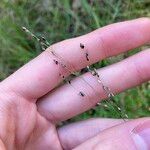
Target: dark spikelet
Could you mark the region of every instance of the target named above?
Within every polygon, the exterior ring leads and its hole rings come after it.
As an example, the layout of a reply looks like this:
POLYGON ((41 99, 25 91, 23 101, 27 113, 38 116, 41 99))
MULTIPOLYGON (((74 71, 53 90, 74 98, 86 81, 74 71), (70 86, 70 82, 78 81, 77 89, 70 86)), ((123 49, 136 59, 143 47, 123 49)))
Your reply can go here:
MULTIPOLYGON (((114 99, 114 95, 109 88, 105 85, 103 83, 100 77, 100 76, 95 68, 91 69, 90 66, 87 66, 86 68, 92 75, 93 76, 97 78, 97 82, 101 85, 108 98, 112 104, 115 108, 116 111, 125 122, 125 119, 123 118, 128 118, 128 116, 127 114, 123 114, 122 110, 121 109, 116 103, 114 99)), ((50 45, 50 44, 46 39, 45 37, 41 36, 39 37, 34 34, 25 27, 22 27, 23 31, 25 32, 38 41, 43 50, 46 50, 50 45)), ((67 67, 66 63, 62 57, 57 54, 52 50, 51 49, 51 54, 57 58, 53 60, 56 65, 59 65, 71 74, 72 75, 77 76, 79 76, 74 73, 72 73, 72 71, 68 68, 67 67), (57 59, 59 60, 56 60, 57 59)), ((60 73, 60 75, 64 81, 70 85, 70 86, 74 88, 74 90, 78 92, 78 88, 77 90, 72 84, 70 80, 65 79, 65 76, 60 73)), ((81 43, 80 42, 80 47, 81 49, 85 49, 85 57, 87 61, 90 61, 88 52, 85 48, 85 45, 81 43)), ((95 90, 84 78, 80 77, 85 82, 86 82, 87 85, 91 87, 91 90, 92 88, 95 93, 95 90)), ((83 97, 87 96, 83 93, 85 92, 79 91, 79 95, 82 97, 83 97)), ((100 106, 100 103, 97 103, 97 106, 100 106)), ((110 102, 106 100, 107 104, 108 103, 110 102)))
POLYGON ((84 44, 80 43, 80 48, 83 49, 84 49, 85 45, 84 47, 84 44))
POLYGON ((84 93, 80 91, 79 94, 80 96, 84 97, 86 95, 84 93))

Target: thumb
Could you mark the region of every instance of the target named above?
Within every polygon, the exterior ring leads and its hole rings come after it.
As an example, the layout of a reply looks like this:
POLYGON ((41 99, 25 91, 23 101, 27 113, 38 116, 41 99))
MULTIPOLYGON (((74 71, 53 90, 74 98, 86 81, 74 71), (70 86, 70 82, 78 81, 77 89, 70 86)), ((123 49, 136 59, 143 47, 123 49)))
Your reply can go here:
POLYGON ((144 118, 140 119, 134 120, 115 126, 105 130, 94 137, 88 140, 77 147, 73 150, 84 150, 82 149, 89 150, 150 150, 150 118, 144 118))

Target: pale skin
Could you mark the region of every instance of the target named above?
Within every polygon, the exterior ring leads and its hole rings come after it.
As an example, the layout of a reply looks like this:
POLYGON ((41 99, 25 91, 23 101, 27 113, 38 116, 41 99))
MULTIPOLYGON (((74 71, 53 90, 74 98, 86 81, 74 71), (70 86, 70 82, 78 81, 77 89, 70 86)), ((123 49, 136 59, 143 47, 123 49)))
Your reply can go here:
MULTIPOLYGON (((143 45, 150 42, 150 19, 146 18, 136 19, 137 20, 128 21, 110 25, 99 29, 86 35, 63 41, 53 45, 34 59, 6 79, 0 83, 0 150, 25 149, 30 150, 51 150, 74 149, 78 150, 91 149, 99 149, 108 150, 112 149, 119 150, 123 150, 127 149, 136 150, 135 144, 131 138, 131 132, 137 125, 146 121, 150 122, 150 118, 143 118, 130 121, 125 123, 121 120, 111 119, 94 119, 80 122, 59 128, 56 128, 56 124, 73 117, 93 107, 99 100, 105 98, 106 96, 94 77, 89 73, 83 75, 84 79, 90 83, 99 94, 97 95, 79 78, 73 79, 73 84, 77 89, 82 90, 89 96, 83 99, 77 91, 67 84, 56 88, 62 79, 59 75, 60 72, 64 72, 63 68, 54 64, 53 57, 49 51, 52 47, 57 53, 74 66, 75 70, 72 71, 78 70, 110 56, 114 56, 143 45), (90 61, 87 62, 80 48, 80 43, 83 43, 88 50, 90 61), (126 144, 124 146, 123 144, 125 140, 126 144)), ((103 82, 115 93, 118 93, 141 84, 150 80, 150 48, 113 65, 98 70, 103 82)))

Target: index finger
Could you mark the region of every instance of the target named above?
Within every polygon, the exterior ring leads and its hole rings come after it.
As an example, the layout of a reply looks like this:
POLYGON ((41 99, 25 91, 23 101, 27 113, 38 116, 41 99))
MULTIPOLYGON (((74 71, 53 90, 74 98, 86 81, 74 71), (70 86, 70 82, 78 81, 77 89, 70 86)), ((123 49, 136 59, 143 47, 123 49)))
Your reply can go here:
POLYGON ((53 60, 54 56, 50 53, 50 49, 53 48, 53 50, 67 62, 74 66, 71 71, 78 70, 88 65, 96 62, 107 57, 115 55, 137 47, 146 43, 150 41, 150 19, 146 18, 143 18, 134 20, 118 23, 106 26, 88 34, 75 38, 63 41, 55 44, 30 62, 24 66, 16 72, 1 83, 2 88, 11 90, 23 96, 31 99, 35 99, 40 97, 44 95, 53 89, 63 79, 59 75, 63 70, 60 66, 56 66, 53 60), (80 48, 80 43, 84 43, 87 50, 90 58, 89 62, 86 61, 85 57, 80 48))

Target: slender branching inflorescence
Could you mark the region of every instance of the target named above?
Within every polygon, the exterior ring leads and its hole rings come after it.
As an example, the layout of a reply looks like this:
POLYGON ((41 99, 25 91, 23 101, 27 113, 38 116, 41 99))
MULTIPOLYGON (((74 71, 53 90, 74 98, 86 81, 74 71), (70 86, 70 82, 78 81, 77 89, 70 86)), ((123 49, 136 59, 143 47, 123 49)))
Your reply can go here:
MULTIPOLYGON (((52 47, 50 47, 50 43, 42 36, 38 37, 26 28, 24 27, 22 27, 23 30, 36 40, 38 41, 42 49, 42 50, 46 50, 49 47, 51 48, 50 53, 57 59, 53 59, 53 60, 56 65, 60 65, 63 68, 69 73, 74 76, 77 77, 76 73, 72 72, 72 70, 76 70, 72 67, 71 69, 65 64, 69 64, 69 62, 65 63, 67 62, 53 50, 52 47)), ((114 95, 108 87, 104 85, 102 81, 101 80, 100 76, 95 68, 91 69, 91 67, 90 66, 86 66, 87 69, 92 75, 93 76, 97 78, 97 82, 101 85, 104 91, 107 95, 108 99, 104 100, 109 104, 111 101, 112 105, 117 109, 113 109, 119 114, 121 118, 125 121, 125 118, 128 118, 127 114, 122 115, 124 114, 123 113, 121 109, 116 103, 114 100, 114 95)), ((87 96, 84 92, 80 91, 73 86, 71 82, 71 81, 66 79, 65 76, 60 73, 61 74, 59 74, 62 79, 71 86, 74 90, 78 92, 79 96, 83 97, 87 96)), ((80 47, 83 51, 85 55, 86 61, 90 62, 89 55, 89 54, 84 44, 80 43, 80 47)), ((97 93, 93 87, 81 76, 79 76, 91 89, 97 93)), ((98 103, 95 105, 100 106, 101 106, 101 103, 98 103)))
MULTIPOLYGON (((98 82, 102 87, 108 98, 108 99, 105 100, 107 103, 110 102, 114 105, 117 110, 117 111, 122 119, 125 121, 124 117, 125 118, 128 119, 128 115, 126 114, 123 115, 123 113, 121 109, 116 103, 114 99, 114 95, 112 91, 111 92, 110 88, 103 84, 102 80, 101 80, 100 76, 95 68, 93 68, 93 70, 89 67, 91 66, 86 66, 87 70, 92 74, 92 76, 96 77, 98 82), (108 101, 109 100, 111 101, 108 101)), ((88 52, 85 48, 84 44, 80 43, 80 47, 81 49, 85 49, 85 56, 87 61, 91 60, 89 58, 88 52)), ((98 107, 100 104, 101 103, 97 103, 98 107)))

